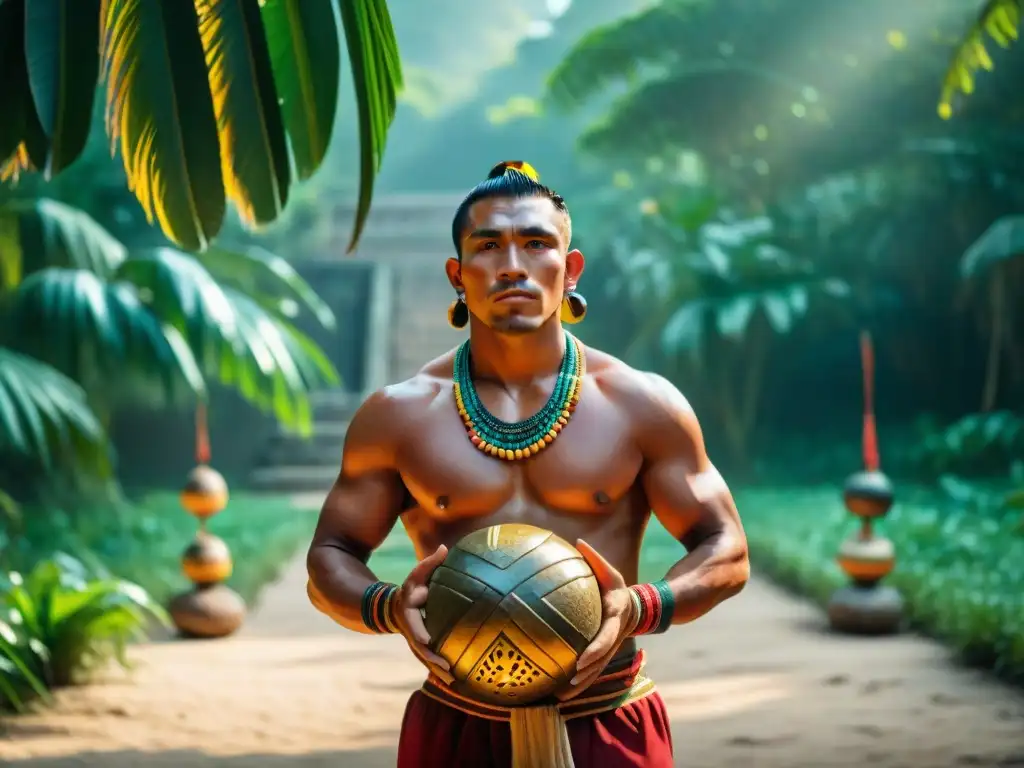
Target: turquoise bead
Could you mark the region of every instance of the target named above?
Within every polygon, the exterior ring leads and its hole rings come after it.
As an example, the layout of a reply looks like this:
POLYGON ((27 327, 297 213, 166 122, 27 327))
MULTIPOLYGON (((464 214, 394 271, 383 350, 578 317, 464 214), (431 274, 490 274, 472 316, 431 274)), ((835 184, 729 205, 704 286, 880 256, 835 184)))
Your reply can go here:
POLYGON ((469 342, 465 342, 456 352, 453 379, 459 386, 468 419, 473 422, 475 433, 485 442, 503 450, 521 450, 543 439, 556 425, 562 412, 569 404, 575 380, 581 369, 578 348, 570 335, 566 332, 566 349, 553 392, 547 403, 533 416, 518 422, 505 422, 495 417, 484 407, 477 394, 472 378, 469 342))

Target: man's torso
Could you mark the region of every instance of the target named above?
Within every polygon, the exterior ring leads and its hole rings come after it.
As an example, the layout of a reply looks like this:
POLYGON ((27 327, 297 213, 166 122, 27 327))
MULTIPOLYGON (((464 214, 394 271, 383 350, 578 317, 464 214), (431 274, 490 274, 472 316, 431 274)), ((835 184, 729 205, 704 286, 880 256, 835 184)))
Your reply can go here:
MULTIPOLYGON (((587 350, 588 371, 574 416, 554 441, 538 455, 525 460, 507 461, 485 455, 472 444, 455 406, 451 382, 451 354, 429 364, 419 376, 389 388, 399 438, 396 466, 409 495, 401 518, 420 558, 442 543, 451 546, 467 533, 493 524, 519 522, 546 528, 572 543, 583 537, 630 581, 635 581, 641 539, 651 511, 640 480, 644 458, 630 404, 642 387, 641 374, 606 355, 587 350)), ((553 381, 512 395, 484 382, 476 384, 480 399, 493 415, 505 421, 521 421, 540 409, 550 393, 553 381)))

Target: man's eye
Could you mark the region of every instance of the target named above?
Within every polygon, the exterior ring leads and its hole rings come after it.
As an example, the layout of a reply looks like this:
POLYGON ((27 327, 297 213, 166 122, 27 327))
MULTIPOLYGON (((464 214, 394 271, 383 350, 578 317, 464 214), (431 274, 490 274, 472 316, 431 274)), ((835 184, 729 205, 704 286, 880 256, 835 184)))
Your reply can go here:
POLYGON ((528 249, 543 249, 547 247, 545 243, 541 241, 537 240, 531 240, 526 244, 528 249))
POLYGON ((493 241, 486 241, 481 246, 481 250, 485 250, 490 249, 497 248, 498 246, 497 242, 493 241))

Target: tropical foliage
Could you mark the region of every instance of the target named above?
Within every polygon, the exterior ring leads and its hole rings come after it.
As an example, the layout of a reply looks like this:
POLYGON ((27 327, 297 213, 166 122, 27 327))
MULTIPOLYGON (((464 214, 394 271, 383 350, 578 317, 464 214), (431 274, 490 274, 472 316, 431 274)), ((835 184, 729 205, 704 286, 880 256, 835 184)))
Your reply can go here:
MULTIPOLYGON (((883 465, 897 480, 898 502, 884 526, 899 556, 891 581, 905 596, 912 625, 952 643, 969 660, 1024 680, 1024 608, 1018 562, 1024 542, 1024 448, 1021 413, 1024 402, 1022 210, 1024 201, 1018 65, 988 56, 985 35, 1006 46, 1016 37, 1021 5, 1015 0, 987 2, 975 27, 963 3, 834 3, 659 0, 633 15, 590 31, 548 78, 548 104, 579 114, 604 98, 612 101, 578 135, 580 154, 602 164, 613 200, 586 201, 580 245, 592 258, 583 283, 592 296, 592 323, 627 356, 672 377, 693 402, 709 444, 739 486, 745 478, 734 459, 746 456, 757 480, 786 484, 782 489, 737 489, 754 565, 823 602, 846 580, 834 563, 837 547, 854 525, 834 484, 857 467, 863 390, 856 336, 864 328, 875 337, 883 465), (995 70, 976 84, 978 70, 995 70)), ((640 578, 657 578, 676 556, 656 525, 640 578)))
POLYGON ((943 81, 938 114, 947 119, 954 112, 953 99, 959 94, 968 95, 974 92, 976 75, 980 69, 990 71, 995 67, 985 43, 987 35, 1001 48, 1008 48, 1018 37, 1024 5, 1020 0, 986 0, 977 17, 957 46, 943 81))
POLYGON ((996 216, 1014 214, 1024 202, 1024 169, 1019 165, 1021 111, 1004 97, 1016 86, 1012 68, 998 70, 957 121, 943 122, 933 109, 937 86, 967 17, 960 3, 908 4, 858 3, 856 19, 851 6, 812 6, 804 2, 756 3, 661 0, 623 19, 599 26, 582 37, 548 78, 548 104, 578 112, 611 95, 613 101, 578 137, 582 154, 602 161, 609 182, 620 187, 616 269, 603 268, 604 282, 630 283, 644 310, 632 312, 630 337, 618 351, 637 352, 637 342, 658 336, 688 350, 711 342, 713 353, 674 370, 717 435, 750 434, 842 424, 830 412, 860 410, 858 379, 837 380, 835 372, 855 368, 858 328, 876 333, 887 403, 936 414, 941 422, 971 409, 996 410, 1012 405, 1024 379, 1017 353, 1020 318, 1017 261, 1007 239, 1013 218, 971 247, 996 216), (667 214, 666 197, 699 199, 681 219, 667 214), (945 377, 946 387, 930 386, 936 371, 948 368, 950 359, 960 360, 960 374, 945 377), (659 212, 640 226, 623 221, 645 205, 659 212), (763 419, 752 416, 743 403, 772 402, 763 419), (796 25, 804 31, 798 41, 763 30, 787 30, 796 25), (731 249, 708 241, 708 232, 726 233, 731 249), (730 393, 722 379, 747 390, 751 394, 730 393), (818 395, 825 387, 837 396, 829 405, 818 395), (814 323, 792 322, 813 311, 814 323), (922 248, 928 252, 928 269, 921 269, 922 248), (979 360, 986 372, 971 381, 979 360), (952 348, 929 340, 947 338, 952 348))
MULTIPOLYGON (((966 19, 962 4, 953 0, 921 5, 875 1, 846 6, 811 6, 798 0, 777 3, 705 2, 698 0, 662 0, 631 16, 593 30, 576 45, 549 77, 549 102, 576 109, 603 93, 619 93, 611 108, 581 135, 581 146, 592 153, 611 153, 641 161, 690 149, 702 154, 716 183, 731 185, 750 199, 879 159, 880 155, 900 150, 908 136, 927 134, 951 135, 955 130, 938 119, 934 106, 940 81, 966 19), (763 29, 786 29, 795 24, 807 31, 803 44, 793 48, 763 29), (729 25, 724 20, 741 16, 745 23, 729 25)), ((1019 124, 1020 113, 1002 107, 1008 81, 990 82, 986 100, 972 104, 965 117, 988 119, 997 108, 1002 120, 1019 124)))
POLYGON ((305 312, 329 328, 334 324, 331 312, 285 260, 255 248, 240 253, 211 248, 201 259, 167 247, 132 253, 84 214, 50 199, 11 202, 0 211, 0 452, 39 459, 45 467, 71 464, 97 477, 110 474, 103 430, 112 412, 124 398, 145 397, 154 404, 183 405, 207 397, 209 381, 236 389, 244 398, 302 434, 311 430, 309 390, 338 380, 336 372, 317 346, 293 326, 294 318, 305 312))
POLYGON ((110 576, 92 575, 80 561, 58 552, 51 559, 40 562, 27 574, 11 572, 0 582, 0 602, 8 619, 0 621, 0 704, 22 710, 33 695, 44 695, 47 689, 79 682, 92 671, 114 658, 128 668, 127 643, 142 636, 150 621, 157 621, 167 626, 171 624, 164 610, 139 586, 110 576))
POLYGON ((150 0, 85 0, 75 1, 4 0, 0 5, 0 161, 6 160, 2 176, 15 176, 29 169, 56 176, 79 159, 90 134, 96 86, 103 82, 106 128, 112 147, 119 147, 129 185, 150 220, 156 220, 170 241, 190 251, 205 250, 220 230, 230 201, 245 223, 256 226, 274 221, 286 205, 294 179, 308 179, 322 163, 334 128, 341 64, 341 30, 344 34, 355 89, 360 140, 358 212, 349 247, 354 247, 367 214, 402 78, 396 44, 385 0, 331 3, 296 0, 199 0, 172 4, 150 0))

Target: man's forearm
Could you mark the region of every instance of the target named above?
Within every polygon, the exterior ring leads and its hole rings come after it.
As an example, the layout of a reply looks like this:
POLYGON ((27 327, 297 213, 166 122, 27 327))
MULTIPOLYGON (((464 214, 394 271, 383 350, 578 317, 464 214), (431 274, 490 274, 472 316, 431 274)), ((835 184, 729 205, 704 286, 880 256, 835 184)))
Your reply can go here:
POLYGON ((365 558, 361 552, 354 552, 338 544, 317 543, 311 547, 307 559, 307 568, 309 579, 307 590, 311 602, 320 611, 348 629, 371 635, 372 631, 365 623, 362 616, 362 598, 368 587, 378 580, 365 563, 365 558))
POLYGON ((669 570, 665 578, 674 599, 672 624, 686 623, 701 617, 721 602, 739 593, 745 585, 749 577, 749 566, 746 546, 742 539, 737 539, 724 533, 718 533, 704 540, 669 570))

